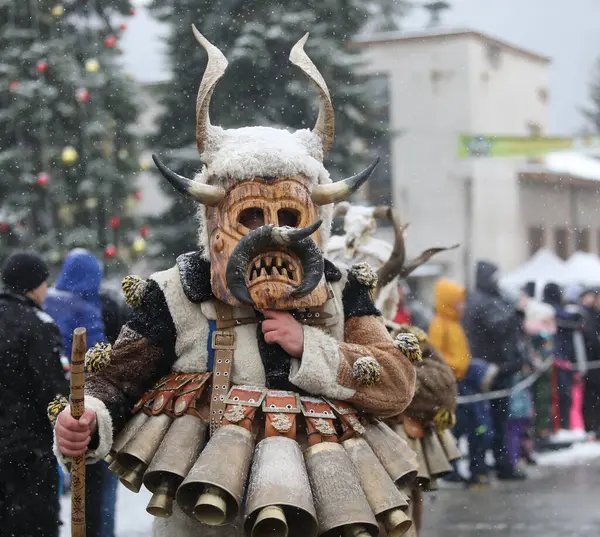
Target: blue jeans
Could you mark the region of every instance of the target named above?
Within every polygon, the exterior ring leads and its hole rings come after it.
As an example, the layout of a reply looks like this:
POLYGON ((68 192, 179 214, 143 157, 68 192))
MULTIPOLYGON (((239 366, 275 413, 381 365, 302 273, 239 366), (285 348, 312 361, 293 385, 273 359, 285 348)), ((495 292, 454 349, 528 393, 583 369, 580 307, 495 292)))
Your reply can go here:
MULTIPOLYGON (((490 448, 493 433, 490 412, 489 402, 485 401, 470 403, 459 405, 457 409, 457 422, 454 429, 454 433, 457 439, 466 434, 469 445, 469 470, 472 478, 476 476, 488 475, 488 470, 485 461, 486 451, 490 448)), ((458 392, 460 396, 471 395, 475 393, 471 386, 464 381, 458 382, 458 392)))

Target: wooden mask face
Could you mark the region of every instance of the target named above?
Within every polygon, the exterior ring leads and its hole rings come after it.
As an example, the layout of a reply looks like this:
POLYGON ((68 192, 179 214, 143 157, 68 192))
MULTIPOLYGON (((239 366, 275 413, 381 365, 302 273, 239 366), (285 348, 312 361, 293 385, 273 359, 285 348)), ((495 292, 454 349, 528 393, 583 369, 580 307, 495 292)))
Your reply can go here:
POLYGON ((211 268, 211 287, 216 298, 233 306, 251 306, 257 309, 270 309, 285 310, 321 306, 327 300, 327 289, 323 272, 323 256, 321 252, 321 234, 318 228, 318 208, 311 199, 310 182, 304 175, 291 178, 262 178, 240 181, 231 180, 223 185, 228 194, 215 206, 206 208, 206 223, 209 240, 211 268))

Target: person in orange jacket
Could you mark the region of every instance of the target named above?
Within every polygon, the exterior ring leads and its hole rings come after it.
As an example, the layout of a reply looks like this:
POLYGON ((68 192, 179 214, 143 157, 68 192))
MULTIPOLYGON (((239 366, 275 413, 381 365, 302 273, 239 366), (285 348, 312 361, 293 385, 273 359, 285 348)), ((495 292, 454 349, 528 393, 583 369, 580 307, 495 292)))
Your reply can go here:
MULTIPOLYGON (((442 355, 452 370, 458 383, 458 392, 460 396, 472 395, 488 389, 498 369, 484 361, 472 358, 467 338, 461 324, 467 292, 463 286, 449 280, 441 279, 436 283, 434 292, 436 313, 431 323, 429 331, 429 341, 442 355)), ((488 469, 485 460, 485 453, 490 446, 491 434, 491 421, 488 401, 460 404, 457 410, 457 424, 453 434, 458 438, 466 434, 469 443, 470 469, 470 477, 468 481, 469 485, 484 485, 489 482, 488 469)))

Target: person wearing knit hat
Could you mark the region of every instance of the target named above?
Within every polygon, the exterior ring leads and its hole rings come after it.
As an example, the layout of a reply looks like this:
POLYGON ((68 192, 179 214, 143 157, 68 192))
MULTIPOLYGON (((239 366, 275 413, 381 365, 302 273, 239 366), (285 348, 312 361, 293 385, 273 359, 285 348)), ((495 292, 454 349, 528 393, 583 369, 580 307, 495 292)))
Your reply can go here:
POLYGON ((43 259, 35 253, 25 252, 19 252, 10 256, 2 267, 2 281, 6 290, 19 295, 26 295, 33 299, 38 305, 43 304, 47 291, 47 282, 49 275, 49 270, 47 265, 43 259))
POLYGON ((68 394, 68 386, 61 362, 62 338, 51 317, 41 309, 47 291, 48 267, 40 257, 32 253, 21 252, 10 256, 1 269, 2 290, 0 294, 0 403, 0 471, 2 482, 0 489, 1 535, 33 535, 41 537, 57 537, 59 533, 58 471, 52 451, 53 433, 46 414, 46 406, 59 394, 68 394))

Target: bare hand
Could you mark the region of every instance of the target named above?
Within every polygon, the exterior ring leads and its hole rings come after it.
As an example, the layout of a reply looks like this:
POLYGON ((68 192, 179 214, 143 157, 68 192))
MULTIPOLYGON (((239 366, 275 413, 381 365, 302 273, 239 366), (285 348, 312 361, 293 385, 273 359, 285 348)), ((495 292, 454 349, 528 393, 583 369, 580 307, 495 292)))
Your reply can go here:
POLYGON ((262 311, 266 318, 262 323, 262 329, 264 336, 265 342, 269 344, 279 344, 287 353, 293 357, 298 358, 302 356, 304 348, 304 340, 303 327, 290 313, 281 311, 269 310, 262 311))
POLYGON ((92 435, 96 430, 97 425, 96 418, 96 413, 92 410, 87 409, 78 421, 71 416, 70 409, 68 406, 58 416, 55 428, 56 439, 59 450, 63 455, 74 457, 85 454, 92 435))

